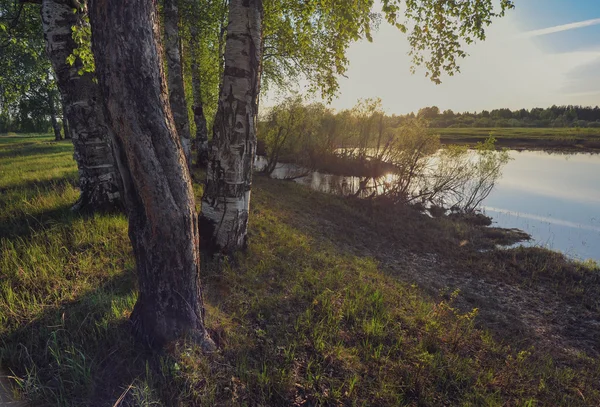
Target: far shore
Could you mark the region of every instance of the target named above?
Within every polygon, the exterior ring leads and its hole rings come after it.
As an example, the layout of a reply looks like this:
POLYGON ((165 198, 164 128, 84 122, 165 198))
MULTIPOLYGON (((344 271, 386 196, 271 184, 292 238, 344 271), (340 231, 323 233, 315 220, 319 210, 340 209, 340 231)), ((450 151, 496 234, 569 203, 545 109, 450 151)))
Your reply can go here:
POLYGON ((441 144, 448 145, 454 144, 461 145, 474 145, 479 142, 483 142, 490 134, 496 137, 496 146, 513 149, 571 151, 586 152, 600 152, 600 129, 594 128, 431 128, 430 131, 440 135, 441 144))

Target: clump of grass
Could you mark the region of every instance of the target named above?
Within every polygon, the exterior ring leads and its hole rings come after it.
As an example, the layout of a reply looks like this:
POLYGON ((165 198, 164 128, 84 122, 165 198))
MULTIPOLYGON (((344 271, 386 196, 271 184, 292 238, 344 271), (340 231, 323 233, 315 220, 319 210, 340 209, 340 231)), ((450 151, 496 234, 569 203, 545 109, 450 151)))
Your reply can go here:
MULTIPOLYGON (((381 271, 381 265, 371 257, 343 250, 340 246, 322 239, 318 231, 325 226, 312 223, 307 213, 318 210, 365 220, 384 216, 377 208, 361 213, 357 202, 315 194, 290 183, 258 179, 254 187, 248 251, 220 266, 204 261, 203 278, 208 327, 220 351, 206 355, 190 343, 176 343, 159 353, 149 352, 134 342, 127 321, 136 299, 136 285, 124 216, 118 215, 77 216, 68 209, 78 196, 67 175, 75 169, 68 154, 53 158, 52 166, 71 168, 51 183, 36 187, 26 180, 43 179, 45 171, 35 157, 45 161, 43 149, 35 153, 22 176, 11 166, 0 167, 11 183, 12 195, 0 196, 0 215, 3 219, 28 218, 27 228, 15 222, 3 228, 0 243, 0 361, 24 396, 36 404, 76 406, 93 405, 149 406, 158 405, 464 405, 594 405, 600 403, 598 360, 581 354, 564 365, 532 349, 496 341, 489 333, 476 327, 477 310, 461 311, 455 305, 459 292, 440 299, 425 295, 422 290, 381 271), (19 208, 19 197, 31 204, 25 209, 19 208)), ((397 237, 436 225, 438 231, 451 230, 451 224, 419 217, 409 222, 414 229, 399 231, 397 237)), ((440 254, 456 244, 454 240, 433 246, 440 254)), ((346 239, 358 239, 362 232, 347 228, 346 239)), ((405 243, 415 251, 422 243, 410 243, 405 243)), ((199 196, 203 189, 196 184, 195 191, 199 196)), ((22 151, 26 155, 28 147, 15 146, 22 151)), ((414 211, 403 214, 408 219, 414 211)))

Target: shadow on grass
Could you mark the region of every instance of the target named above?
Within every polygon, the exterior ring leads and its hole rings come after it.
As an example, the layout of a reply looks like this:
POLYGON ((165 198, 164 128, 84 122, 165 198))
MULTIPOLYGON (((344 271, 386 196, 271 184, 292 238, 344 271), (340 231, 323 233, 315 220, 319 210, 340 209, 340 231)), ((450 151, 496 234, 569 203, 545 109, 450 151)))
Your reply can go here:
POLYGON ((53 154, 60 153, 67 153, 73 151, 73 146, 70 141, 52 142, 39 142, 38 140, 24 143, 12 143, 0 144, 0 159, 28 156, 53 154))
POLYGON ((0 194, 8 193, 19 190, 34 191, 44 190, 44 192, 49 192, 58 188, 64 188, 68 183, 74 187, 78 187, 77 182, 77 171, 73 169, 69 174, 42 180, 32 180, 9 184, 3 187, 0 187, 0 194))
POLYGON ((33 214, 23 214, 4 219, 0 224, 0 238, 7 238, 11 239, 18 238, 25 239, 39 231, 46 230, 58 224, 62 226, 71 224, 76 219, 82 216, 78 213, 71 210, 72 202, 49 210, 33 214))
POLYGON ((127 270, 74 301, 46 308, 42 314, 29 321, 20 321, 19 326, 0 338, 0 359, 3 365, 10 368, 17 379, 15 384, 31 398, 35 405, 68 405, 72 406, 113 405, 123 391, 139 377, 145 374, 147 362, 154 367, 160 364, 157 356, 137 344, 134 340, 127 315, 135 300, 135 276, 133 270, 127 270))

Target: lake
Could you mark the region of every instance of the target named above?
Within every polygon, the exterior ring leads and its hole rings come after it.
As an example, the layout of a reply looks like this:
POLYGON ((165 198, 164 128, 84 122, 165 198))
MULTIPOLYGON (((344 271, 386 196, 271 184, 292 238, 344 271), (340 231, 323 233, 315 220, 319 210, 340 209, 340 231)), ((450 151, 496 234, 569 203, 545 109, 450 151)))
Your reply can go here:
POLYGON ((567 154, 526 151, 521 152, 513 151, 510 156, 514 159, 507 164, 503 171, 503 176, 483 205, 484 212, 493 218, 495 223, 502 227, 514 227, 524 230, 533 236, 535 244, 558 250, 574 258, 600 260, 600 155, 583 153, 567 154))
MULTIPOLYGON (((525 244, 539 245, 560 251, 573 258, 582 260, 589 259, 600 261, 600 155, 585 153, 551 153, 539 151, 510 151, 511 160, 504 168, 502 177, 492 192, 483 203, 482 211, 492 217, 496 226, 510 228, 518 228, 528 233, 533 237, 533 241, 525 244)), ((356 177, 349 177, 313 172, 305 175, 305 170, 297 166, 280 163, 272 175, 273 178, 286 178, 298 176, 294 181, 308 186, 316 190, 347 195, 353 193, 358 189, 360 180, 356 177)), ((263 157, 257 157, 256 167, 261 168, 266 163, 263 157)))

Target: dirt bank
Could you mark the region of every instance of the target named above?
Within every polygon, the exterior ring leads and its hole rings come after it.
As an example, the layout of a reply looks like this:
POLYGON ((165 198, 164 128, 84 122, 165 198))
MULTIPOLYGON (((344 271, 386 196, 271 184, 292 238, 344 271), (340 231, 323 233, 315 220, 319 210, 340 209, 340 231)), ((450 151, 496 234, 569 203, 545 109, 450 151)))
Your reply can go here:
MULTIPOLYGON (((597 357, 600 353, 600 313, 596 299, 585 300, 586 295, 592 298, 600 285, 599 272, 582 268, 559 254, 538 248, 495 249, 496 243, 506 243, 524 236, 508 231, 470 224, 445 218, 432 219, 409 208, 388 208, 357 200, 342 202, 344 198, 326 196, 308 191, 303 191, 306 204, 301 213, 294 207, 297 201, 279 200, 276 204, 287 205, 288 212, 299 214, 289 219, 297 227, 352 254, 375 257, 385 271, 408 283, 416 283, 433 297, 446 296, 459 289, 458 305, 465 311, 478 307, 478 324, 491 330, 497 338, 526 346, 533 345, 559 358, 565 356, 570 357, 581 351, 597 357), (543 276, 549 270, 557 276, 543 276)), ((269 194, 283 196, 277 189, 289 187, 283 183, 259 179, 258 184, 269 194)))

